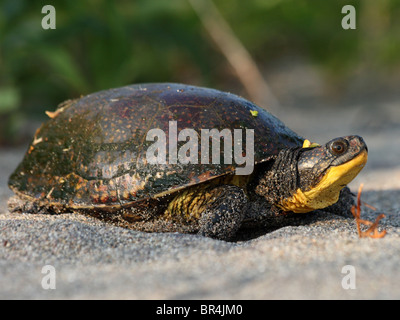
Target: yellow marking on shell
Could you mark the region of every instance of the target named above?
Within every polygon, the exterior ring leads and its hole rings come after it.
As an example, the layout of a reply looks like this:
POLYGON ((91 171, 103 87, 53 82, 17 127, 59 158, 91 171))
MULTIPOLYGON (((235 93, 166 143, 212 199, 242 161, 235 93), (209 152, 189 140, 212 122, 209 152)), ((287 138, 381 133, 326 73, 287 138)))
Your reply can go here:
POLYGON ((250 112, 253 117, 257 117, 258 115, 258 111, 254 110, 250 110, 250 112))
POLYGON ((114 198, 117 197, 117 191, 116 190, 112 190, 110 191, 109 192, 109 196, 114 198))
POLYGON ((304 192, 300 189, 298 189, 293 196, 280 202, 278 205, 283 211, 291 211, 297 213, 302 213, 324 208, 330 206, 338 201, 341 189, 354 179, 366 164, 368 156, 367 152, 365 150, 353 159, 341 165, 329 168, 324 176, 317 185, 309 190, 304 192))
POLYGON ((60 104, 58 108, 54 112, 52 111, 45 111, 45 113, 49 118, 53 118, 57 117, 60 113, 64 111, 67 106, 71 104, 70 103, 74 100, 67 100, 60 104))
POLYGON ((58 114, 60 112, 54 111, 55 112, 49 111, 45 111, 45 114, 50 118, 55 118, 58 114))
POLYGON ((307 139, 305 139, 303 143, 302 149, 303 148, 309 148, 318 147, 321 146, 317 143, 312 143, 307 139))
POLYGON ((35 145, 43 141, 43 138, 42 137, 36 138, 36 136, 35 136, 33 141, 32 144, 33 145, 35 145))
POLYGON ((128 190, 125 189, 122 194, 122 199, 124 200, 128 200, 130 195, 128 191, 128 190))
POLYGON ((54 191, 54 187, 53 186, 46 196, 47 200, 48 199, 50 198, 53 191, 54 191))
POLYGON ((105 192, 101 194, 100 196, 100 200, 103 204, 104 203, 108 200, 109 197, 107 193, 105 192))

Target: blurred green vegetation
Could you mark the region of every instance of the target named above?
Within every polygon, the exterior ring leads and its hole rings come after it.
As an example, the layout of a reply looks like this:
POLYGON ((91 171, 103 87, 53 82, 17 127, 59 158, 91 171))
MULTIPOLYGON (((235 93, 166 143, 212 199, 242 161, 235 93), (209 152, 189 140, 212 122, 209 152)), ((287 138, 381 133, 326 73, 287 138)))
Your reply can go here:
MULTIPOLYGON (((0 144, 15 143, 21 140, 20 128, 33 119, 44 119, 44 110, 54 110, 57 104, 64 100, 108 88, 143 82, 180 82, 222 88, 230 85, 233 75, 224 57, 213 43, 187 0, 116 0, 58 1, 0 0, 0 144), (52 4, 56 10, 56 30, 44 30, 40 24, 45 15, 40 12, 45 4, 52 4)), ((343 79, 354 70, 362 67, 390 70, 400 64, 400 0, 331 1, 299 0, 213 0, 239 39, 249 51, 260 67, 268 66, 281 56, 288 54, 305 56, 319 66, 334 79, 343 79), (346 30, 341 29, 341 8, 347 4, 354 5, 357 11, 357 30, 346 30)))

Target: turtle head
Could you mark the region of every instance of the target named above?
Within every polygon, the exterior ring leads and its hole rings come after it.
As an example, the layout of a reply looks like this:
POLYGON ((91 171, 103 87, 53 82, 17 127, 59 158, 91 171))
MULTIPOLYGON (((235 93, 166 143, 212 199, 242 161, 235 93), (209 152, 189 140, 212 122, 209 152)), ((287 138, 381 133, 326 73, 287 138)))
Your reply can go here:
POLYGON ((358 136, 347 136, 334 139, 322 146, 305 143, 299 154, 297 162, 297 179, 296 188, 291 196, 287 197, 279 202, 278 206, 286 211, 301 212, 306 212, 324 208, 337 202, 339 197, 340 190, 353 180, 366 164, 368 156, 368 149, 363 139, 358 136))
POLYGON ((349 182, 353 180, 366 164, 368 155, 368 149, 363 139, 358 136, 347 136, 334 139, 324 145, 312 144, 306 140, 302 148, 286 149, 281 150, 275 159, 271 167, 261 171, 256 181, 255 193, 262 196, 270 203, 283 210, 301 213, 324 208, 338 202, 340 192, 349 182))

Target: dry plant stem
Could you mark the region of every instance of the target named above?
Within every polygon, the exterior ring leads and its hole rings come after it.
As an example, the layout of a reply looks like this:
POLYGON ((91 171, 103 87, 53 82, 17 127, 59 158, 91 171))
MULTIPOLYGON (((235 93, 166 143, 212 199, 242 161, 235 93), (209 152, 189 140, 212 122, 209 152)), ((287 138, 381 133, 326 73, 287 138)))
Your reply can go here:
POLYGON ((361 201, 362 204, 370 209, 371 209, 375 211, 378 210, 376 208, 371 205, 370 205, 367 203, 363 201, 361 201))
MULTIPOLYGON (((359 237, 362 238, 368 237, 373 238, 383 238, 386 234, 386 230, 384 230, 380 232, 378 230, 379 221, 386 216, 383 214, 381 214, 376 218, 375 222, 373 222, 366 220, 361 219, 361 196, 363 185, 364 184, 361 184, 358 191, 357 198, 357 206, 352 206, 351 211, 356 221, 357 229, 359 237), (365 231, 364 232, 361 228, 361 224, 363 224, 369 226, 369 228, 365 231)), ((374 208, 372 209, 376 209, 371 206, 368 206, 374 208)))
POLYGON ((246 90, 250 96, 251 100, 257 104, 264 107, 268 107, 268 110, 276 114, 279 103, 258 68, 256 64, 247 50, 236 36, 227 22, 220 13, 218 9, 211 0, 189 0, 189 2, 199 17, 202 23, 212 39, 224 55, 235 71, 246 90))

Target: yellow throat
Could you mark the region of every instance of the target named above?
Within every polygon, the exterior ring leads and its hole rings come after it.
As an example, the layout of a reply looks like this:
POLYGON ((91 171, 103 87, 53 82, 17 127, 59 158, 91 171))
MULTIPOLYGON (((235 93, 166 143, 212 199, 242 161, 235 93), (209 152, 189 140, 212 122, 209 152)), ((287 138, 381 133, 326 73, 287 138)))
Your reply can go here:
POLYGON ((297 189, 294 195, 284 200, 277 204, 283 211, 291 211, 297 213, 302 213, 324 208, 330 206, 338 201, 340 190, 356 177, 365 165, 369 154, 365 150, 353 159, 341 165, 329 168, 322 179, 318 183, 318 184, 309 190, 304 192, 300 189, 297 189))

